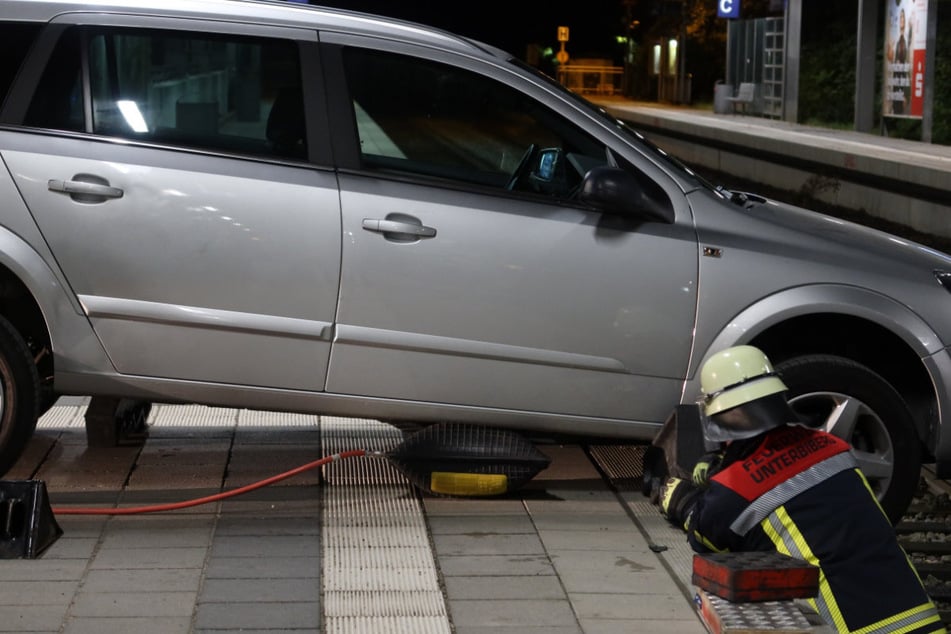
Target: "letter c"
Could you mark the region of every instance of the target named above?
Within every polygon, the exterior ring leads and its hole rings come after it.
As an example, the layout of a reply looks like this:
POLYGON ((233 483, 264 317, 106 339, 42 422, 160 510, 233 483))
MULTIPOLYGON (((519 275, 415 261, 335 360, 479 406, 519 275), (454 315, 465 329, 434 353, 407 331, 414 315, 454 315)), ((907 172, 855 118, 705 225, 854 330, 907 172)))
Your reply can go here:
POLYGON ((726 14, 732 13, 734 0, 719 0, 720 8, 721 13, 726 14))

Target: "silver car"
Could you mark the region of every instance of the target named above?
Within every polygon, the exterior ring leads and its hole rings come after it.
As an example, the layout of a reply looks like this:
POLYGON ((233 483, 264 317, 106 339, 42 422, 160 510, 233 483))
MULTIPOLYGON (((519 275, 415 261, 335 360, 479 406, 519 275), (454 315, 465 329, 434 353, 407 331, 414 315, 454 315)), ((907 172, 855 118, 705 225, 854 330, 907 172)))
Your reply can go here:
POLYGON ((39 415, 62 394, 372 417, 395 422, 468 422, 541 434, 644 440, 652 438, 675 405, 697 399, 699 366, 710 354, 737 343, 757 344, 775 361, 802 416, 848 439, 885 507, 895 517, 909 503, 922 461, 936 461, 939 475, 951 475, 951 432, 946 421, 951 381, 951 258, 905 240, 776 202, 713 188, 636 133, 499 50, 421 25, 295 4, 215 0, 179 0, 166 3, 0 0, 0 159, 0 381, 0 473, 9 469, 27 444, 39 415))

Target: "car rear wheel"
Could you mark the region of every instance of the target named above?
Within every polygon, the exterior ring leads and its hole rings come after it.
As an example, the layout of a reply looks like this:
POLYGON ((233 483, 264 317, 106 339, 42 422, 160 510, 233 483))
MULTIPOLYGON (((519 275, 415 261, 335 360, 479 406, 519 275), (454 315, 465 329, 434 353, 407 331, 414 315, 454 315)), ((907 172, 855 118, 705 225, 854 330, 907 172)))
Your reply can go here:
POLYGON ((886 380, 865 366, 844 358, 828 355, 808 355, 777 363, 776 370, 788 387, 787 397, 793 408, 808 425, 825 430, 849 442, 860 467, 883 508, 893 523, 898 521, 907 508, 918 485, 921 463, 920 446, 911 415, 901 396, 886 380))
POLYGON ((23 451, 32 436, 36 424, 40 397, 40 382, 36 367, 24 340, 6 319, 0 317, 0 475, 4 474, 12 467, 23 451))

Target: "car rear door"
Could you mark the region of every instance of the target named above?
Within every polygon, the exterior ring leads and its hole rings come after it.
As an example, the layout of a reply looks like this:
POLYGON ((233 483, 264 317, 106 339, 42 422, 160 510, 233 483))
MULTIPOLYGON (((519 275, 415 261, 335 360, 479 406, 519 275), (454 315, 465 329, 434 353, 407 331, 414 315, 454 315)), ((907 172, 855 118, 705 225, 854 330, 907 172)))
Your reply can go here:
MULTIPOLYGON (((479 71, 475 63, 440 61, 438 54, 354 38, 322 35, 322 41, 337 44, 324 56, 331 65, 338 58, 349 94, 348 103, 335 102, 333 113, 349 113, 332 128, 355 135, 352 169, 342 169, 340 178, 344 236, 342 278, 336 337, 328 377, 328 391, 442 404, 447 416, 455 405, 613 419, 661 421, 678 401, 690 350, 696 302, 696 241, 683 195, 656 168, 652 173, 663 185, 630 165, 662 205, 673 207, 678 222, 671 224, 620 218, 587 209, 571 201, 586 169, 617 159, 597 137, 542 103, 479 71), (541 183, 536 173, 511 183, 511 175, 530 146, 549 153, 561 180, 541 183)), ((335 99, 345 92, 334 88, 330 93, 335 99)))
POLYGON ((337 184, 330 163, 317 57, 316 32, 306 30, 141 17, 65 15, 49 28, 32 61, 35 80, 23 79, 17 89, 34 97, 4 111, 5 119, 26 125, 21 133, 5 133, 2 158, 116 369, 125 374, 255 386, 323 390, 339 281, 340 220, 337 184))

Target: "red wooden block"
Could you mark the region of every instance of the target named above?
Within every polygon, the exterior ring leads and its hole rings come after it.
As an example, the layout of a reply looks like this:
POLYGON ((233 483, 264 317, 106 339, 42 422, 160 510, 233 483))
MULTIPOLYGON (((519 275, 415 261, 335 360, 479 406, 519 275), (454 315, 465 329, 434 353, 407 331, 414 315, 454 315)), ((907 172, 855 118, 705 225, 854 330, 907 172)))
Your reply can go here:
POLYGON ((775 552, 730 552, 732 553, 694 554, 692 580, 693 584, 717 596, 732 602, 774 601, 787 599, 815 597, 818 593, 819 568, 803 561, 775 552))

